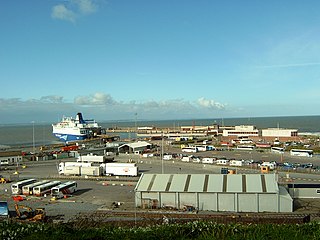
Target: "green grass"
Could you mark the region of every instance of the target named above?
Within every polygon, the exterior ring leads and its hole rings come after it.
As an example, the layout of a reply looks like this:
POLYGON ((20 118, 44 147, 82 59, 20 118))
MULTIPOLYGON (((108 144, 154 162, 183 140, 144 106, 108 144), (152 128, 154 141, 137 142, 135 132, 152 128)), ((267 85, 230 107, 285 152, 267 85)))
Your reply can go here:
POLYGON ((115 227, 109 226, 97 228, 88 228, 74 229, 70 224, 54 224, 16 223, 10 223, 4 222, 0 223, 0 239, 24 239, 28 240, 35 239, 49 240, 58 239, 87 239, 85 240, 93 239, 97 240, 108 239, 122 239, 120 240, 133 239, 156 239, 160 240, 173 239, 177 240, 182 239, 217 239, 221 240, 226 239, 250 239, 254 240, 277 239, 320 239, 320 224, 315 222, 304 224, 219 224, 211 222, 199 221, 195 221, 184 224, 167 224, 145 227, 115 227))

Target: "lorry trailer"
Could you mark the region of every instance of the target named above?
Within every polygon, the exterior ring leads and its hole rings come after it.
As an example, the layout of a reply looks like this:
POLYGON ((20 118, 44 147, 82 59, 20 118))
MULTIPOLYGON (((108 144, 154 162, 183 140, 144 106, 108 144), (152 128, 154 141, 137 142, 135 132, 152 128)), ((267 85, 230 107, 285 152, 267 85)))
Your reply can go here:
POLYGON ((134 163, 104 163, 106 164, 102 164, 103 170, 105 175, 110 176, 138 176, 138 168, 136 164, 134 163))

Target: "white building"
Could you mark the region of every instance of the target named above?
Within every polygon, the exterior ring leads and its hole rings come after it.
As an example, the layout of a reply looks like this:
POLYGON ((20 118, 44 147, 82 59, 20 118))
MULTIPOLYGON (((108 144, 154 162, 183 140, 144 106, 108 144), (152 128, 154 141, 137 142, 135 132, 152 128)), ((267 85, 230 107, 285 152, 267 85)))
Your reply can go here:
POLYGON ((267 129, 262 129, 261 133, 262 137, 267 137, 280 138, 286 138, 297 137, 298 135, 298 130, 296 129, 292 129, 274 128, 269 128, 267 129))
POLYGON ((249 125, 239 125, 241 126, 236 126, 232 129, 224 129, 222 133, 222 136, 227 137, 258 137, 259 135, 259 131, 255 126, 249 125))

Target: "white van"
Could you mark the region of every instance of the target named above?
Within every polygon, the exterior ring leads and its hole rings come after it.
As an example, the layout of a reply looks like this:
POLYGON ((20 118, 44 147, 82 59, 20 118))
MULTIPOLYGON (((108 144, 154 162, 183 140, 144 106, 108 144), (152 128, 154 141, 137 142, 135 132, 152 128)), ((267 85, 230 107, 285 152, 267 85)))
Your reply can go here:
POLYGON ((181 158, 181 161, 184 162, 191 162, 192 160, 192 156, 185 156, 181 158))

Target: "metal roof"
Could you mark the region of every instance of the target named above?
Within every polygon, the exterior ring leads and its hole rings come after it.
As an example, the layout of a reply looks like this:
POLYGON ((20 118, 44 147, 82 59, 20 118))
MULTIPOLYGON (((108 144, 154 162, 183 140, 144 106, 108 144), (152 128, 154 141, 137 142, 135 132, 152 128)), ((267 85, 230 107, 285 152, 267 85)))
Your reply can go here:
POLYGON ((4 151, 0 152, 0 157, 9 157, 18 156, 22 156, 22 152, 20 151, 4 151))
POLYGON ((226 175, 222 174, 142 174, 136 186, 135 191, 152 192, 208 192, 212 193, 216 192, 221 193, 278 193, 279 190, 275 175, 271 174, 230 174, 226 175))
POLYGON ((144 147, 152 145, 152 144, 149 143, 144 141, 140 141, 136 142, 124 144, 118 147, 121 148, 124 146, 127 146, 133 148, 133 149, 135 148, 144 147))

